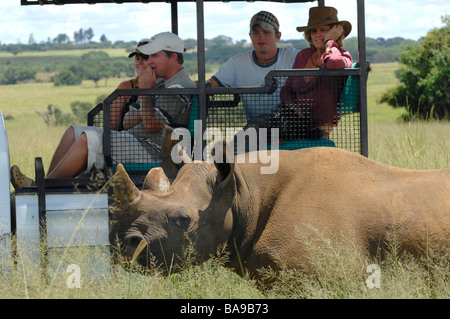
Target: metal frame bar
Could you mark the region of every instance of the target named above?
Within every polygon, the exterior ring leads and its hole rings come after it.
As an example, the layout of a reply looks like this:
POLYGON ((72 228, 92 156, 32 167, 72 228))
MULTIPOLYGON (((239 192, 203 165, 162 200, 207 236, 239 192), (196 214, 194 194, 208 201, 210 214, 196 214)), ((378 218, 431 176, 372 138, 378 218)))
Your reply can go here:
POLYGON ((364 0, 357 0, 357 14, 358 42, 358 46, 360 69, 360 99, 361 107, 360 111, 361 115, 361 125, 360 129, 361 133, 361 155, 368 157, 368 128, 367 97, 367 93, 368 63, 366 59, 366 46, 365 23, 365 13, 364 0))
MULTIPOLYGON (((77 4, 87 4, 112 3, 118 4, 129 3, 142 3, 146 4, 154 2, 169 2, 173 1, 180 2, 192 2, 192 0, 21 0, 21 5, 27 6, 30 5, 54 5, 77 4)), ((315 0, 264 0, 267 2, 292 3, 299 3, 312 2, 317 1, 315 0)), ((255 2, 251 0, 223 0, 223 2, 241 2, 245 1, 250 2, 255 2)), ((205 2, 218 2, 218 0, 205 0, 205 2)), ((317 0, 320 3, 324 3, 324 0, 317 0)))
POLYGON ((49 279, 48 278, 48 272, 47 268, 48 264, 48 247, 47 224, 47 215, 45 189, 45 175, 43 165, 42 158, 39 157, 35 159, 35 179, 37 187, 38 208, 39 224, 40 253, 40 260, 41 272, 45 280, 49 279))

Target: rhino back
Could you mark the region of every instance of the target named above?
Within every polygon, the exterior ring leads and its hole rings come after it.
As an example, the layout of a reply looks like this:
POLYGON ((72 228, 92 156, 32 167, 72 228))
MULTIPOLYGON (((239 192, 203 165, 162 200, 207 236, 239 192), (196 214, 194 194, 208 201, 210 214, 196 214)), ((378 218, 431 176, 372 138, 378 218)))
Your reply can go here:
POLYGON ((246 252, 248 267, 260 267, 261 264, 274 265, 278 259, 296 266, 305 254, 299 240, 299 235, 315 229, 332 236, 344 232, 352 233, 360 246, 369 249, 373 242, 382 241, 391 230, 395 230, 400 242, 413 246, 427 232, 448 242, 450 235, 450 169, 423 171, 396 168, 376 162, 354 153, 334 148, 314 148, 296 151, 279 151, 279 171, 275 174, 262 175, 256 171, 258 165, 247 163, 240 163, 238 172, 245 181, 248 192, 242 193, 248 198, 238 198, 245 210, 240 214, 249 215, 245 219, 248 224, 237 226, 246 228, 247 247, 246 252))

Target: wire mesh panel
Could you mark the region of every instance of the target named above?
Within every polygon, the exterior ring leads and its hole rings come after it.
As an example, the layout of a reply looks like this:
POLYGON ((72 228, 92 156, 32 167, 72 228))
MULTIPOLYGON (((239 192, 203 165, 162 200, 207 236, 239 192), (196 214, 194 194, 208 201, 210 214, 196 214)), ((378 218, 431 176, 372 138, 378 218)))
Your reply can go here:
POLYGON ((328 71, 327 76, 303 75, 287 75, 294 73, 286 70, 285 75, 278 75, 268 80, 269 86, 262 90, 240 90, 226 89, 227 93, 216 94, 209 97, 210 104, 208 109, 207 128, 209 135, 217 139, 224 138, 228 141, 235 140, 235 151, 272 148, 276 146, 280 149, 296 149, 308 147, 327 146, 343 148, 357 153, 361 153, 361 136, 360 132, 361 122, 359 107, 360 103, 358 75, 349 76, 344 73, 336 73, 328 71), (244 140, 236 138, 237 131, 246 136, 244 140), (354 88, 348 88, 353 82, 354 88))
POLYGON ((88 112, 87 118, 87 122, 88 126, 102 127, 103 125, 103 103, 99 103, 99 104, 95 106, 92 110, 88 112))
MULTIPOLYGON (((183 128, 188 129, 192 106, 195 100, 191 94, 139 94, 140 90, 133 90, 132 95, 119 95, 110 103, 105 103, 104 110, 104 131, 110 134, 104 134, 104 153, 107 166, 114 166, 120 163, 126 168, 130 175, 139 175, 146 174, 151 167, 159 166, 161 161, 160 154, 163 129, 165 125, 175 128, 183 128), (105 120, 109 118, 109 123, 105 120)), ((174 88, 169 91, 176 91, 174 88)))
POLYGON ((185 89, 139 90, 116 90, 103 104, 103 129, 109 134, 104 134, 104 153, 107 166, 112 167, 121 162, 131 175, 145 175, 151 168, 159 165, 161 161, 160 154, 162 139, 162 127, 166 125, 176 128, 184 128, 187 135, 181 137, 191 139, 183 145, 188 145, 190 155, 200 154, 202 160, 211 160, 211 149, 215 143, 222 140, 233 141, 235 153, 261 149, 272 149, 276 148, 289 150, 310 147, 338 147, 361 154, 361 121, 359 87, 359 71, 346 69, 337 71, 278 70, 266 77, 266 87, 214 88, 206 88, 206 105, 199 105, 199 88, 185 89), (193 140, 200 136, 201 144, 193 140), (193 148, 201 148, 201 152, 193 148))

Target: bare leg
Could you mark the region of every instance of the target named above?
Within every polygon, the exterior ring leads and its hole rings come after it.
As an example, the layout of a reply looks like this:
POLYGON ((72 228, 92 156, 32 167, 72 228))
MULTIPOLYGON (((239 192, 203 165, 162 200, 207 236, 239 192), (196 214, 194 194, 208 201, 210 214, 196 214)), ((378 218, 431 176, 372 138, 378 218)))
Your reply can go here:
POLYGON ((73 128, 74 127, 69 127, 64 134, 61 139, 58 146, 55 151, 50 164, 48 170, 49 173, 53 171, 58 164, 62 159, 68 152, 75 142, 75 132, 73 128))
POLYGON ((71 146, 67 152, 56 165, 54 169, 47 174, 47 178, 70 178, 75 177, 79 174, 86 168, 87 164, 88 151, 87 144, 87 138, 85 133, 82 133, 78 140, 71 146))

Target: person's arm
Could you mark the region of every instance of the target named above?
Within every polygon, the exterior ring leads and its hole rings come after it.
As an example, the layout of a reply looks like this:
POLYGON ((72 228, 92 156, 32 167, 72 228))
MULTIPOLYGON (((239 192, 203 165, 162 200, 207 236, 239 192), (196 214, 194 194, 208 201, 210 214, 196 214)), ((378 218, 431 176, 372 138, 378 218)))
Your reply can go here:
POLYGON ((352 58, 349 52, 340 48, 336 41, 343 33, 343 28, 340 24, 335 26, 333 26, 325 36, 324 42, 325 48, 325 53, 321 55, 321 60, 324 65, 329 69, 337 69, 350 68, 352 64, 352 58))
POLYGON ((213 78, 210 78, 209 82, 212 88, 215 88, 220 87, 219 83, 213 78))
POLYGON ((353 62, 351 56, 349 52, 340 48, 334 40, 328 40, 326 44, 328 50, 321 56, 322 63, 324 63, 328 69, 337 69, 350 68, 353 62))
MULTIPOLYGON (((288 77, 285 83, 282 87, 280 93, 280 99, 283 104, 288 107, 295 105, 296 95, 294 91, 294 87, 299 78, 295 77, 288 77)), ((303 69, 306 62, 306 50, 301 50, 297 55, 292 66, 292 69, 303 69)))
MULTIPOLYGON (((157 132, 161 130, 161 126, 160 123, 154 115, 155 111, 155 98, 152 96, 141 96, 142 102, 140 108, 141 116, 144 126, 148 132, 157 132)), ((156 82, 156 75, 154 70, 150 67, 145 69, 141 76, 139 78, 139 88, 146 89, 153 88, 156 82)))
MULTIPOLYGON (((110 128, 113 130, 118 130, 120 127, 122 119, 121 116, 122 116, 122 112, 126 104, 129 100, 132 97, 128 96, 123 96, 121 97, 116 99, 111 103, 110 114, 110 128)), ((128 79, 128 81, 121 82, 117 88, 118 89, 128 89, 132 88, 131 83, 128 79)))
MULTIPOLYGON (((125 114, 123 121, 123 126, 125 130, 127 130, 133 127, 142 122, 141 113, 141 111, 140 110, 135 108, 132 106, 130 106, 130 110, 125 114)), ((137 102, 140 104, 143 104, 141 103, 137 102)))

